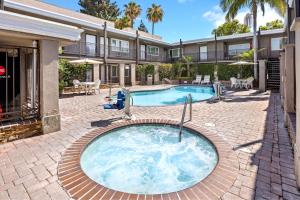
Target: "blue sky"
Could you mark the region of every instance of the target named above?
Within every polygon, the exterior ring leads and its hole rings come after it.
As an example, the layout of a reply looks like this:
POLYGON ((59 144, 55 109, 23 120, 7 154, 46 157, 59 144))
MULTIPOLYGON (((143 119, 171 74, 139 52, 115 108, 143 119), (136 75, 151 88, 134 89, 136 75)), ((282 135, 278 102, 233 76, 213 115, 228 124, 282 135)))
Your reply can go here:
MULTIPOLYGON (((220 0, 149 0, 136 0, 136 2, 142 6, 142 15, 135 21, 135 26, 139 25, 141 18, 144 22, 150 32, 151 30, 151 24, 146 19, 145 15, 147 8, 151 6, 152 3, 160 4, 164 10, 165 14, 163 21, 155 25, 155 34, 162 36, 165 41, 170 42, 177 42, 180 38, 184 40, 188 40, 206 37, 210 37, 212 29, 223 22, 224 22, 224 15, 218 5, 220 0)), ((78 4, 78 0, 42 0, 44 1, 62 7, 77 11, 79 11, 80 8, 78 4)), ((270 21, 280 17, 273 11, 268 6, 264 17, 259 17, 259 24, 263 24, 268 21, 270 21)), ((121 9, 124 5, 130 1, 128 0, 116 0, 116 1, 121 9)), ((247 12, 247 10, 242 10, 237 17, 238 20, 243 21, 243 17, 247 12)))

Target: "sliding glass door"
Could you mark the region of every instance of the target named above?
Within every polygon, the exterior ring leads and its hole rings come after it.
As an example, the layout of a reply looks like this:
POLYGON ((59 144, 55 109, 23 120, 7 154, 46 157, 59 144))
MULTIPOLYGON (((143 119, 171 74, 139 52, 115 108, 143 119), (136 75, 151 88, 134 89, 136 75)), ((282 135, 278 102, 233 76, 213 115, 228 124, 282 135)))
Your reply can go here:
POLYGON ((4 121, 5 119, 12 118, 16 118, 20 115, 21 109, 20 85, 20 62, 19 49, 7 48, 0 48, 0 121, 4 121))
POLYGON ((4 122, 35 117, 39 116, 39 80, 38 49, 32 48, 20 48, 0 47, 0 122, 4 122))

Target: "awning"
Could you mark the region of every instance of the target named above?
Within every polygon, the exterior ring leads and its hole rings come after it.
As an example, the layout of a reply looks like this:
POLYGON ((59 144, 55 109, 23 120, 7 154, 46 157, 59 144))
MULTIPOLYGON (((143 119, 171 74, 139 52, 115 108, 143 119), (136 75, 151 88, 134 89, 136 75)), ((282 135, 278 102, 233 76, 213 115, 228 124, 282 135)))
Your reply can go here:
POLYGON ((2 10, 0 10, 0 30, 8 31, 12 31, 37 35, 49 37, 72 41, 79 41, 81 34, 83 30, 73 26, 66 25, 59 23, 28 16, 15 13, 2 10))

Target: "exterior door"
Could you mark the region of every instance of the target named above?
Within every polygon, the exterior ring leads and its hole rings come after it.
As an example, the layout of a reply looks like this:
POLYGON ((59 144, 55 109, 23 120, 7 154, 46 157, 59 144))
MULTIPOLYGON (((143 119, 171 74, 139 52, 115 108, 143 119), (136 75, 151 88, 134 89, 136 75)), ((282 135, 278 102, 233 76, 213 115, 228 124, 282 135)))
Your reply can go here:
POLYGON ((140 59, 142 60, 146 60, 146 46, 144 45, 140 45, 140 59))
POLYGON ((97 36, 93 35, 86 34, 86 55, 89 56, 95 56, 96 54, 96 37, 97 36))
POLYGON ((124 71, 125 77, 125 85, 131 85, 131 69, 130 65, 125 65, 125 73, 124 71))
POLYGON ((106 47, 105 49, 104 46, 104 37, 100 37, 100 56, 102 56, 103 58, 104 54, 104 48, 107 56, 108 54, 108 38, 106 38, 106 45, 105 43, 106 47))
POLYGON ((206 61, 208 59, 207 50, 207 46, 201 46, 200 49, 200 60, 202 61, 206 61))

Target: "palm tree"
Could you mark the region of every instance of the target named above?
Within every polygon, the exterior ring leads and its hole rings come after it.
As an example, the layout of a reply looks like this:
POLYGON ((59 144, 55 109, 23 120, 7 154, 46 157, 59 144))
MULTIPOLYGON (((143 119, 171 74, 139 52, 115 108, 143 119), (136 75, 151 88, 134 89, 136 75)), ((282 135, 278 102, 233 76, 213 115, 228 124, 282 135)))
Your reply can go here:
POLYGON ((115 22, 115 28, 119 29, 123 29, 129 27, 130 27, 131 23, 131 19, 129 17, 125 16, 121 18, 118 18, 115 22))
POLYGON ((136 3, 132 1, 128 3, 129 4, 124 5, 125 10, 124 8, 125 17, 126 15, 129 19, 130 17, 131 22, 131 26, 133 29, 134 20, 140 15, 142 10, 140 5, 136 4, 136 3))
POLYGON ((154 34, 154 24, 160 21, 162 21, 164 14, 164 12, 162 8, 161 9, 161 5, 152 4, 152 7, 148 8, 147 11, 147 18, 151 23, 152 21, 152 34, 154 34))
MULTIPOLYGON (((253 18, 253 39, 254 59, 254 63, 257 63, 258 58, 257 55, 258 42, 257 39, 257 15, 258 7, 260 7, 264 15, 265 10, 265 6, 267 3, 270 7, 275 9, 280 14, 281 14, 283 17, 286 11, 286 4, 285 0, 221 0, 220 2, 220 6, 225 13, 226 11, 226 20, 229 20, 234 19, 237 14, 239 10, 245 7, 249 7, 251 11, 253 18)), ((254 76, 256 80, 258 77, 257 68, 258 67, 254 66, 254 76)))

